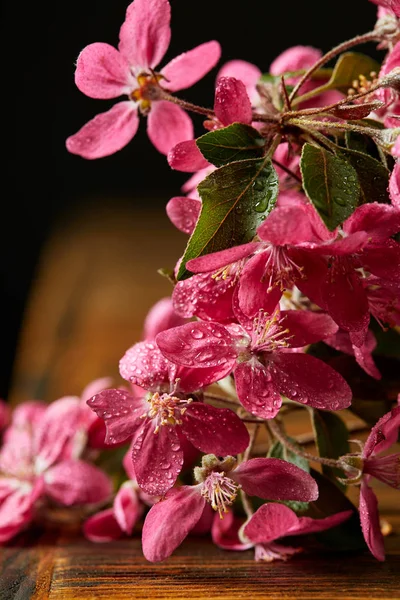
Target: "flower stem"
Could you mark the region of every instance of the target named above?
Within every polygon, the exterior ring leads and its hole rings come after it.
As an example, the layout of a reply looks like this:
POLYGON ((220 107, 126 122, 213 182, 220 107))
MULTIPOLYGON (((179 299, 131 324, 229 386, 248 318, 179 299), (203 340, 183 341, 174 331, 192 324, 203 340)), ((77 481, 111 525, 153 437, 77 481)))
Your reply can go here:
POLYGON ((182 108, 191 112, 203 115, 211 119, 215 116, 215 112, 211 109, 199 106, 195 104, 179 98, 163 90, 160 94, 160 99, 176 104, 182 108))
MULTIPOLYGON (((379 41, 381 37, 375 30, 355 37, 340 44, 332 49, 324 55, 305 72, 293 89, 289 97, 289 101, 292 102, 300 89, 306 81, 310 78, 313 73, 332 59, 339 54, 355 46, 372 41, 379 41)), ((299 97, 298 101, 300 101, 299 97)))
MULTIPOLYGON (((247 461, 251 456, 251 454, 255 441, 260 425, 256 423, 250 432, 249 431, 250 437, 250 442, 243 455, 243 462, 247 461)), ((247 517, 249 518, 254 514, 253 508, 249 499, 247 495, 241 487, 240 492, 242 504, 247 517)))
POLYGON ((327 466, 339 468, 343 471, 343 466, 338 460, 321 457, 315 455, 304 451, 300 449, 289 440, 283 431, 280 425, 274 420, 268 420, 268 426, 271 432, 277 440, 283 444, 286 448, 295 454, 304 458, 309 461, 316 462, 327 466))

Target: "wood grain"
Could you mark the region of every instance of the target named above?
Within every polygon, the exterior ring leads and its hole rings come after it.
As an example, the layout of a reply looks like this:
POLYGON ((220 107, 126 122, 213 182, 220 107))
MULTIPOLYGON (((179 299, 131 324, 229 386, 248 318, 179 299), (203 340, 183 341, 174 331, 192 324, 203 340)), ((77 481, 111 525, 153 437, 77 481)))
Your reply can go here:
MULTIPOLYGON (((186 237, 175 231, 161 211, 135 211, 126 203, 106 203, 90 207, 58 227, 44 250, 27 308, 15 366, 11 399, 15 403, 35 397, 49 401, 66 394, 79 394, 85 385, 94 378, 111 375, 118 381, 118 361, 127 348, 140 339, 144 316, 153 303, 171 292, 170 283, 155 272, 160 267, 173 267, 185 247, 186 237)), ((208 538, 188 538, 169 560, 161 564, 149 564, 142 555, 139 535, 110 544, 93 544, 83 539, 78 528, 65 524, 60 528, 32 529, 0 550, 0 600, 48 600, 217 599, 288 599, 301 600, 400 599, 400 519, 399 494, 379 483, 376 488, 382 513, 393 526, 393 533, 386 538, 387 561, 381 564, 369 554, 336 554, 320 549, 312 554, 299 554, 287 562, 255 563, 252 552, 226 552, 215 547, 208 538)), ((304 441, 309 440, 310 428, 305 411, 298 411, 288 423, 288 433, 304 441)), ((344 411, 349 426, 358 428, 361 421, 344 411)))

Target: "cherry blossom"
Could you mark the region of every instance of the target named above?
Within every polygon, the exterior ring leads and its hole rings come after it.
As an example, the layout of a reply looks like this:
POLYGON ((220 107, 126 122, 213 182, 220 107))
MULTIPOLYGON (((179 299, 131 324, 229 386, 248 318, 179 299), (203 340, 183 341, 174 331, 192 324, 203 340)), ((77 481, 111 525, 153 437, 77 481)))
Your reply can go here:
POLYGON ((98 115, 67 140, 68 151, 88 159, 94 159, 110 155, 124 147, 136 134, 139 124, 139 114, 148 116, 147 129, 150 140, 161 153, 165 154, 179 142, 193 138, 193 126, 190 117, 176 104, 164 100, 163 91, 174 92, 190 87, 204 76, 218 62, 220 55, 220 45, 215 41, 210 41, 176 57, 159 71, 154 71, 167 51, 170 41, 170 3, 166 0, 135 0, 128 6, 125 20, 120 30, 118 50, 106 43, 94 43, 86 47, 78 57, 75 78, 76 86, 87 96, 98 99, 110 99, 125 95, 129 98, 116 104, 108 111, 98 115))
POLYGON ((245 426, 232 410, 213 407, 201 402, 198 392, 204 387, 226 376, 230 367, 215 365, 208 369, 178 368, 163 357, 154 343, 140 342, 129 349, 119 363, 121 376, 132 383, 145 389, 142 396, 136 396, 124 390, 108 389, 96 395, 88 401, 89 406, 105 421, 107 430, 106 441, 116 443, 132 438, 132 459, 138 483, 143 490, 152 495, 163 495, 172 487, 182 468, 184 457, 180 433, 202 452, 212 452, 220 455, 227 452, 234 454, 244 451, 250 439, 245 426))
POLYGON ((395 14, 396 16, 400 18, 400 0, 371 0, 372 2, 380 7, 389 11, 395 14))
POLYGON ((142 538, 143 552, 148 561, 155 562, 165 560, 180 545, 202 516, 206 504, 209 503, 222 519, 233 503, 240 489, 248 494, 272 500, 289 500, 312 501, 318 497, 318 488, 312 477, 300 468, 283 460, 271 458, 254 458, 237 465, 236 460, 230 456, 221 461, 214 456, 209 455, 202 458, 202 466, 195 469, 196 486, 184 486, 170 490, 162 500, 154 505, 147 514, 143 528, 142 538))
POLYGON ((337 331, 337 326, 328 315, 309 311, 281 311, 277 308, 273 314, 267 314, 262 311, 255 317, 250 319, 238 311, 237 315, 240 323, 224 325, 214 322, 197 322, 184 325, 158 334, 156 341, 164 356, 177 364, 192 367, 212 368, 217 366, 226 368, 226 372, 233 370, 238 398, 247 411, 262 418, 270 419, 276 416, 282 403, 281 394, 295 401, 318 408, 336 410, 348 407, 351 401, 351 390, 342 377, 324 362, 306 353, 290 351, 326 338, 337 331))

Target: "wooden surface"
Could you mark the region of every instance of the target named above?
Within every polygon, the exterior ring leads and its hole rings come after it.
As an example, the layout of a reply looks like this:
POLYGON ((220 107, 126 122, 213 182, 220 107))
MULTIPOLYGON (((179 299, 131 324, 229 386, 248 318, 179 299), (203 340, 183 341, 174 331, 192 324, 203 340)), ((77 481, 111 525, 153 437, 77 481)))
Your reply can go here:
MULTIPOLYGON (((132 211, 126 203, 107 205, 97 204, 59 227, 44 250, 27 308, 14 374, 11 398, 14 403, 34 397, 50 401, 64 395, 77 394, 93 378, 112 375, 118 383, 118 360, 128 347, 140 339, 144 316, 153 303, 171 292, 170 283, 155 272, 161 267, 171 268, 183 250, 186 238, 174 229, 160 210, 132 211)), ((77 527, 69 526, 26 532, 0 551, 0 600, 149 599, 233 598, 298 599, 400 599, 400 519, 399 494, 385 486, 376 485, 376 490, 383 515, 393 527, 392 533, 385 538, 387 561, 381 564, 368 554, 336 554, 321 550, 311 554, 299 554, 287 562, 268 564, 255 563, 253 551, 229 552, 218 549, 206 538, 188 538, 166 563, 155 565, 147 562, 142 555, 139 535, 110 544, 93 544, 83 539, 77 527)), ((289 426, 289 433, 303 442, 310 432, 297 416, 289 426)), ((349 415, 348 424, 357 429, 359 421, 349 415)))

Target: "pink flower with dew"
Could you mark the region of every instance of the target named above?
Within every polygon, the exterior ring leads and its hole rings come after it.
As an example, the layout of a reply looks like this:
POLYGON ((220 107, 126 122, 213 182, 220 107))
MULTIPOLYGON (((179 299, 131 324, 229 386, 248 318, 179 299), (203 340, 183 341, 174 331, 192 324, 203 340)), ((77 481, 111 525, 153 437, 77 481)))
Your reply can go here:
MULTIPOLYGON (((231 77, 221 77, 217 82, 215 93, 214 108, 215 117, 211 118, 203 123, 207 129, 213 130, 228 126, 234 123, 252 124, 252 107, 244 83, 238 79, 231 77)), ((173 147, 168 154, 168 162, 171 168, 181 171, 188 172, 195 172, 209 167, 210 163, 204 158, 197 145, 195 140, 188 140, 180 143, 173 147)))
POLYGON ((78 398, 68 397, 56 401, 45 408, 38 403, 29 403, 29 407, 20 406, 16 418, 7 431, 7 435, 0 452, 0 541, 4 542, 10 539, 29 524, 35 516, 35 509, 38 502, 42 505, 48 499, 65 506, 100 503, 111 495, 112 488, 110 480, 100 469, 81 459, 78 453, 81 448, 80 440, 75 444, 78 432, 78 439, 81 414, 78 398), (40 414, 40 419, 35 418, 40 414))
POLYGON ((341 458, 342 462, 351 469, 348 475, 347 483, 361 483, 359 504, 361 525, 365 540, 371 552, 378 560, 383 561, 385 557, 384 544, 379 522, 378 503, 374 492, 369 484, 371 476, 400 491, 400 453, 390 454, 382 454, 397 442, 400 425, 400 406, 397 406, 381 418, 372 429, 366 441, 361 453, 347 455, 341 458))
POLYGON ((292 400, 317 408, 329 410, 340 410, 350 405, 352 395, 349 387, 343 378, 328 365, 311 355, 292 351, 323 339, 337 332, 337 326, 327 314, 295 310, 281 311, 277 308, 273 314, 267 314, 262 311, 255 317, 250 319, 238 311, 237 316, 240 324, 230 324, 225 326, 215 322, 196 322, 181 326, 159 334, 155 340, 164 356, 175 363, 189 367, 197 366, 208 369, 217 366, 226 368, 226 372, 233 370, 238 398, 247 411, 262 418, 270 419, 276 416, 282 403, 281 394, 292 400))
POLYGON ((399 136, 396 141, 393 147, 392 152, 392 153, 395 157, 400 158, 400 136, 399 136))
POLYGON ((372 331, 368 330, 364 343, 358 347, 352 343, 349 333, 341 330, 335 333, 335 334, 324 339, 324 343, 343 353, 354 356, 358 364, 367 374, 376 379, 381 379, 381 375, 373 359, 372 354, 376 347, 377 343, 376 339, 372 331))
POLYGON ((283 460, 271 458, 256 458, 242 462, 238 467, 236 460, 230 456, 221 461, 214 456, 209 455, 202 458, 202 466, 194 468, 197 485, 180 487, 169 491, 163 500, 154 505, 147 514, 143 528, 142 539, 143 552, 148 561, 155 562, 165 560, 182 542, 200 519, 208 502, 222 519, 234 502, 240 488, 248 494, 273 500, 289 500, 312 501, 318 497, 317 484, 309 474, 296 466, 283 460))
POLYGON ((400 0, 370 0, 370 1, 382 8, 393 13, 398 17, 400 18, 400 0))
POLYGON ((191 235, 194 230, 200 214, 201 208, 201 201, 197 199, 188 197, 174 197, 169 200, 166 206, 167 215, 175 227, 182 232, 191 235))
POLYGON ((257 105, 259 101, 259 98, 256 86, 262 75, 262 73, 257 66, 249 62, 240 59, 236 59, 227 62, 222 66, 217 75, 216 79, 217 83, 221 78, 235 78, 243 82, 252 105, 257 105))
POLYGON ((106 43, 94 43, 86 47, 78 57, 75 78, 76 86, 87 96, 98 99, 110 99, 125 95, 129 98, 113 106, 109 111, 98 115, 67 141, 67 150, 88 159, 94 159, 110 155, 123 148, 136 134, 139 124, 139 114, 148 116, 147 129, 150 140, 161 153, 165 154, 180 141, 193 138, 193 126, 190 117, 177 105, 163 99, 163 91, 174 92, 191 87, 215 66, 220 56, 220 47, 217 41, 207 42, 175 58, 159 71, 154 71, 167 51, 170 41, 170 3, 166 0, 135 0, 128 6, 125 20, 120 30, 118 50, 106 43))
POLYGON ((138 483, 145 492, 152 495, 163 495, 172 487, 182 468, 184 456, 179 433, 189 440, 193 446, 203 452, 212 452, 218 455, 226 453, 236 454, 244 451, 249 443, 249 437, 246 427, 231 409, 219 409, 201 402, 199 393, 202 388, 221 379, 229 373, 229 365, 213 365, 210 369, 178 368, 165 359, 154 343, 140 342, 128 350, 120 362, 120 373, 123 378, 148 391, 140 398, 122 390, 113 389, 104 391, 89 400, 88 404, 106 424, 107 432, 106 441, 113 442, 122 441, 132 437, 132 460, 138 483))
POLYGON ((370 313, 372 314, 384 331, 387 326, 393 327, 400 326, 400 281, 395 281, 391 282, 380 279, 376 277, 371 276, 363 281, 368 303, 370 313))
POLYGON ((246 259, 246 264, 240 269, 238 295, 240 308, 247 316, 254 316, 261 308, 268 312, 272 312, 282 296, 283 291, 296 285, 320 306, 320 286, 308 281, 308 273, 325 273, 327 263, 319 256, 314 256, 314 251, 317 246, 331 239, 335 235, 328 232, 312 204, 298 204, 275 208, 256 231, 260 242, 253 242, 204 256, 188 261, 187 268, 194 273, 216 273, 230 270, 232 265, 246 259))
POLYGON ((150 341, 154 339, 158 333, 168 329, 185 323, 186 321, 175 313, 171 297, 166 297, 161 299, 153 305, 145 317, 143 333, 143 339, 150 341))
POLYGON ((256 561, 271 562, 275 560, 286 560, 303 549, 302 548, 283 545, 280 541, 282 538, 316 533, 333 528, 342 523, 352 516, 352 511, 344 511, 325 518, 315 519, 308 517, 298 517, 294 511, 282 504, 267 503, 263 505, 245 522, 234 517, 233 513, 230 511, 223 520, 214 518, 212 530, 212 538, 215 544, 226 550, 246 550, 254 547, 256 561))

